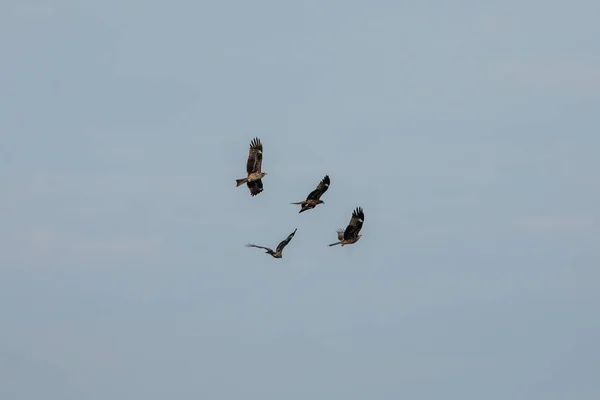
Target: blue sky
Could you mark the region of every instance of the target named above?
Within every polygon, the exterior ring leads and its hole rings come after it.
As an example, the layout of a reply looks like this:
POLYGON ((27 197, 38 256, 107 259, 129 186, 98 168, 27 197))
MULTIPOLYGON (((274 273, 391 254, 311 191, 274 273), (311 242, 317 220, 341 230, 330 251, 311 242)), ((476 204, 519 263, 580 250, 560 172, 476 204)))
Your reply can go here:
POLYGON ((0 398, 5 399, 163 399, 167 397, 213 399, 453 399, 594 400, 600 397, 597 379, 600 287, 599 212, 600 194, 600 58, 597 2, 485 2, 303 1, 33 1, 7 1, 0 14, 0 182, 3 189, 0 199, 0 398), (253 199, 234 179, 244 176, 249 141, 257 135, 264 144, 265 191, 253 199), (354 246, 328 248, 357 205, 365 209, 364 237, 354 246), (332 179, 324 204, 302 215, 290 202, 302 200, 327 173, 332 179), (279 261, 243 245, 248 242, 274 247, 297 227, 297 233, 279 261))

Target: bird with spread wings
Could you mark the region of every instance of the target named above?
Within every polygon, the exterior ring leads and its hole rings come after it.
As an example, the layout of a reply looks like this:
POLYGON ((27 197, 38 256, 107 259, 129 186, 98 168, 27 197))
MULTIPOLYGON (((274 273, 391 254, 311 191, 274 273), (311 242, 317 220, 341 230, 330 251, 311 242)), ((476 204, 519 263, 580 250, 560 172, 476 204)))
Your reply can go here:
POLYGON ((259 246, 251 243, 246 245, 246 247, 253 247, 262 249, 266 250, 265 254, 266 253, 270 255, 275 258, 282 258, 282 253, 284 249, 292 239, 297 231, 297 227, 292 233, 288 235, 288 237, 279 243, 275 251, 267 247, 259 246))
POLYGON ((247 173, 247 177, 239 179, 236 179, 236 188, 245 183, 246 183, 252 197, 253 196, 257 195, 263 191, 263 186, 262 179, 267 173, 261 171, 262 164, 263 150, 262 144, 259 138, 254 138, 251 142, 246 167, 247 173))
POLYGON ((351 219, 348 225, 345 230, 337 230, 338 242, 330 244, 328 246, 334 246, 340 244, 343 246, 348 244, 352 244, 357 242, 361 236, 359 233, 362 228, 364 220, 364 213, 361 207, 358 207, 353 211, 351 219))
POLYGON ((300 213, 315 208, 319 204, 324 204, 324 201, 320 200, 320 198, 327 190, 330 184, 330 179, 328 175, 326 175, 312 192, 310 192, 305 201, 290 203, 296 205, 301 205, 300 213))

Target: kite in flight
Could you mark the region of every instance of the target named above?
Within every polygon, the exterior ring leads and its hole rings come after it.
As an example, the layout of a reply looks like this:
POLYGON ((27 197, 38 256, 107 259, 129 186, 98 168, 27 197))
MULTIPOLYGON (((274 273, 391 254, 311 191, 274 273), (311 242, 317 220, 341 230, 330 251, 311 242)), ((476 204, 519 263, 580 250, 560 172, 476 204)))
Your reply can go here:
POLYGON ((330 179, 327 174, 321 181, 315 189, 307 196, 306 200, 299 202, 290 203, 290 204, 301 205, 300 213, 315 208, 319 204, 324 204, 324 201, 320 200, 320 197, 327 191, 330 184, 330 179))
POLYGON ((266 253, 271 255, 272 257, 277 258, 282 258, 282 254, 283 250, 293 238, 297 230, 297 227, 292 233, 288 235, 288 237, 279 243, 275 251, 267 247, 260 246, 253 244, 247 244, 246 247, 253 247, 262 249, 267 250, 266 253))
POLYGON ((262 178, 268 173, 264 172, 261 172, 263 147, 259 138, 254 138, 251 142, 246 166, 247 174, 247 178, 236 179, 236 188, 245 183, 246 183, 252 197, 253 196, 257 195, 263 191, 263 187, 262 178))
POLYGON ((344 245, 356 243, 362 235, 358 235, 361 229, 364 221, 364 213, 361 207, 358 207, 353 211, 351 219, 348 225, 345 230, 337 230, 338 242, 330 244, 328 246, 334 246, 339 244, 344 245))

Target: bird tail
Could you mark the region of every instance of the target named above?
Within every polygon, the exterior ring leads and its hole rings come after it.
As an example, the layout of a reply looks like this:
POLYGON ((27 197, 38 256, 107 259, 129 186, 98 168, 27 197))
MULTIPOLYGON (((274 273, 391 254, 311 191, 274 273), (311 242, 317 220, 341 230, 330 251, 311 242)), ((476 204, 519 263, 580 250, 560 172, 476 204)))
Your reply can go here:
POLYGON ((343 242, 339 241, 338 242, 327 245, 329 246, 334 246, 342 243, 343 242))
POLYGON ((247 176, 246 178, 238 179, 236 179, 236 187, 238 187, 243 184, 246 183, 247 183, 248 179, 247 176))

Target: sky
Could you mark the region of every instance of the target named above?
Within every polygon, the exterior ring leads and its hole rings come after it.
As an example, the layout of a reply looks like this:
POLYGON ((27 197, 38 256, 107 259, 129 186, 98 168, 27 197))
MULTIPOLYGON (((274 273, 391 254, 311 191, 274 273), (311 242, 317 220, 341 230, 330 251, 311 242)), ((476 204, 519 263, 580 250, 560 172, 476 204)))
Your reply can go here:
POLYGON ((600 4, 594 1, 412 2, 382 1, 275 1, 7 0, 0 7, 0 277, 0 398, 8 400, 203 399, 325 399, 598 400, 600 265, 600 112, 600 4), (256 136, 263 142, 264 192, 253 198, 233 181, 244 176, 249 143, 256 136), (359 205, 366 215, 358 244, 328 247, 359 205), (302 214, 289 202, 302 201, 327 173, 332 180, 320 206, 302 214), (278 260, 245 243, 274 247, 297 227, 297 233, 278 260))

